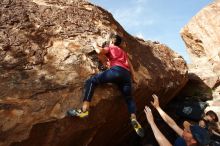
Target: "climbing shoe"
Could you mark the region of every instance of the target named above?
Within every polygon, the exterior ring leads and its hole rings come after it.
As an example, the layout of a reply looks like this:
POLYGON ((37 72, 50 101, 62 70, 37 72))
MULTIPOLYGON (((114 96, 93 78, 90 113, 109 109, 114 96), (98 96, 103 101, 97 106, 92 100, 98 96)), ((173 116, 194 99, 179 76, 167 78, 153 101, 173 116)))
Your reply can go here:
POLYGON ((87 117, 89 113, 87 109, 87 111, 83 111, 80 109, 71 109, 67 111, 67 113, 69 116, 73 116, 74 118, 74 116, 82 118, 87 117))
POLYGON ((144 137, 144 130, 139 123, 134 117, 132 120, 131 118, 131 123, 133 127, 136 132, 140 137, 144 137))

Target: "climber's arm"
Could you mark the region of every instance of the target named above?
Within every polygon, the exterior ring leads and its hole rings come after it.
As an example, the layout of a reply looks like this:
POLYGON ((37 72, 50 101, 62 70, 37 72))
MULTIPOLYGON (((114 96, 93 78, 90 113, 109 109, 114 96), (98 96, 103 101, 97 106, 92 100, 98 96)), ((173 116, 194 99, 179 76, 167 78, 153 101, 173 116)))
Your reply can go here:
POLYGON ((94 43, 93 46, 97 54, 99 54, 104 55, 108 53, 108 51, 104 48, 100 47, 102 46, 97 45, 97 43, 94 43))
POLYGON ((98 54, 98 58, 105 67, 109 68, 108 61, 107 57, 106 56, 102 54, 98 54))

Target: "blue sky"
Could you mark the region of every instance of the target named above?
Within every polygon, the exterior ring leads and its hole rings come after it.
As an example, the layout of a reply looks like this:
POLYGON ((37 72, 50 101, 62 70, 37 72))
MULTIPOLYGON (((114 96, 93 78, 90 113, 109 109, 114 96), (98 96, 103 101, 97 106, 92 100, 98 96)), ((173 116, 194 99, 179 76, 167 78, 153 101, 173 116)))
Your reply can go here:
POLYGON ((132 35, 140 37, 146 40, 158 41, 167 45, 172 49, 184 57, 185 60, 190 64, 190 60, 185 47, 184 43, 179 34, 180 30, 189 22, 191 18, 195 15, 203 8, 207 5, 214 1, 212 0, 90 0, 90 2, 100 6, 112 13, 115 19, 123 26, 126 31, 132 35))

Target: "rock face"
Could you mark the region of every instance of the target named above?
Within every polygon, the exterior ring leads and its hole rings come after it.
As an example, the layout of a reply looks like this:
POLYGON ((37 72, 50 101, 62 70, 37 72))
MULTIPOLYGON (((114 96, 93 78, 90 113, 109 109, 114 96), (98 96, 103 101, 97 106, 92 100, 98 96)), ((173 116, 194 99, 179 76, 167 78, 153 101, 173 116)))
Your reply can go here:
POLYGON ((114 85, 105 85, 96 89, 89 117, 86 119, 70 118, 65 116, 67 109, 74 107, 80 107, 82 103, 82 92, 84 83, 87 78, 92 75, 99 72, 97 58, 91 45, 95 41, 101 43, 107 40, 108 36, 111 32, 116 32, 122 36, 124 41, 122 46, 128 53, 135 70, 136 75, 139 80, 138 84, 134 86, 134 95, 138 108, 137 117, 144 119, 143 110, 145 104, 149 103, 151 94, 155 93, 160 96, 161 105, 168 103, 180 89, 184 86, 187 81, 187 68, 184 60, 180 56, 164 45, 143 40, 130 36, 114 19, 111 14, 99 7, 82 0, 18 0, 14 1, 10 0, 1 0, 0 5, 0 82, 0 146, 16 145, 29 146, 61 146, 59 145, 68 146, 72 145, 77 146, 87 145, 91 146, 106 145, 117 145, 129 138, 129 134, 133 133, 129 120, 129 116, 123 98, 117 89, 114 85))
POLYGON ((219 32, 220 30, 219 25, 220 17, 219 15, 220 11, 219 9, 220 5, 220 1, 218 0, 211 4, 201 10, 198 14, 194 16, 191 20, 181 31, 182 38, 183 38, 185 42, 193 64, 198 64, 198 65, 202 63, 214 61, 219 62, 220 60, 219 55, 220 57, 220 36, 219 32))
MULTIPOLYGON (((189 77, 192 82, 196 82, 199 94, 204 99, 212 99, 215 101, 220 98, 220 86, 219 88, 220 82, 220 26, 219 28, 220 22, 220 0, 217 0, 203 9, 195 16, 192 19, 181 31, 181 35, 186 45, 192 61, 192 63, 189 67, 189 77)), ((213 107, 213 109, 217 109, 217 107, 213 107)), ((220 113, 219 109, 216 111, 220 113)), ((217 105, 220 106, 219 102, 217 105)))

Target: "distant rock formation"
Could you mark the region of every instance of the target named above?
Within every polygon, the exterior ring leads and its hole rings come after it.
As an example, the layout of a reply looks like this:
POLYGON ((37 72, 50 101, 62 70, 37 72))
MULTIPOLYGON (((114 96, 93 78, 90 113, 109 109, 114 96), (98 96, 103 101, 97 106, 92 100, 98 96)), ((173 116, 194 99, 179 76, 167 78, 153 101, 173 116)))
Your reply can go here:
POLYGON ((220 40, 220 0, 216 0, 211 4, 202 9, 197 15, 193 17, 190 21, 181 31, 181 35, 186 45, 191 58, 192 64, 189 65, 189 75, 190 81, 198 83, 196 87, 198 96, 200 96, 204 99, 213 99, 215 102, 212 101, 209 103, 216 104, 211 108, 220 114, 220 103, 216 103, 220 98, 220 40))
POLYGON ((83 0, 1 0, 0 5, 0 101, 0 146, 6 146, 10 145, 17 146, 81 146, 85 145, 94 146, 101 145, 103 146, 120 144, 120 142, 129 138, 129 134, 134 132, 129 121, 129 116, 123 98, 115 86, 107 85, 97 88, 92 104, 90 115, 87 119, 70 118, 65 116, 67 108, 78 107, 82 104, 82 93, 84 82, 88 77, 100 71, 98 68, 99 64, 95 53, 91 45, 95 40, 101 43, 107 40, 108 36, 111 32, 116 32, 123 37, 123 43, 122 47, 128 52, 139 80, 138 84, 134 86, 134 94, 138 109, 138 116, 143 118, 143 109, 145 104, 149 103, 150 99, 152 93, 156 93, 161 97, 160 101, 162 106, 169 102, 184 85, 187 81, 187 69, 186 64, 182 57, 177 54, 166 46, 162 44, 142 40, 131 36, 116 22, 110 13, 101 8, 83 0))

